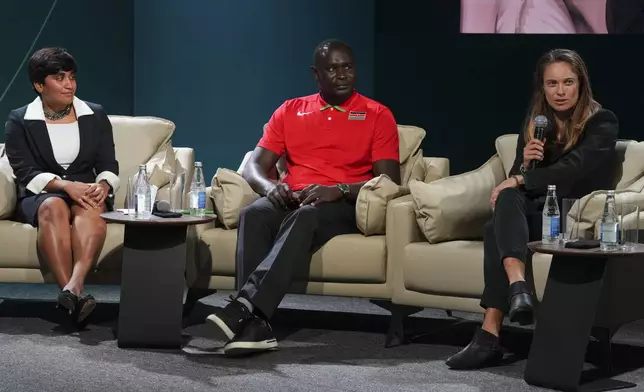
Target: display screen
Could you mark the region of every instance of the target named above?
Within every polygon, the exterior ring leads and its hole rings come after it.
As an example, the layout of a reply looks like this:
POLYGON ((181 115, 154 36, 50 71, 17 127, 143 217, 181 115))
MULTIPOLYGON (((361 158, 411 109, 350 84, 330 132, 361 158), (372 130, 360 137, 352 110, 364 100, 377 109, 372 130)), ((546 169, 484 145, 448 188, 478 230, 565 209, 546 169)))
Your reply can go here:
POLYGON ((461 33, 516 34, 641 34, 644 30, 644 0, 461 0, 461 33))

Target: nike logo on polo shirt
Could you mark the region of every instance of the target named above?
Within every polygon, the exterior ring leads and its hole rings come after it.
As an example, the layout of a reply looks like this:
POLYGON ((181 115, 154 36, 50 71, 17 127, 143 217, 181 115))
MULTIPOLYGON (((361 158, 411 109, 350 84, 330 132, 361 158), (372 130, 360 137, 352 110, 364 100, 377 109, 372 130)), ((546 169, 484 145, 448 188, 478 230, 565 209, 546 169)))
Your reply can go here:
POLYGON ((302 116, 307 115, 313 113, 311 112, 302 112, 298 111, 297 114, 297 116, 302 116))

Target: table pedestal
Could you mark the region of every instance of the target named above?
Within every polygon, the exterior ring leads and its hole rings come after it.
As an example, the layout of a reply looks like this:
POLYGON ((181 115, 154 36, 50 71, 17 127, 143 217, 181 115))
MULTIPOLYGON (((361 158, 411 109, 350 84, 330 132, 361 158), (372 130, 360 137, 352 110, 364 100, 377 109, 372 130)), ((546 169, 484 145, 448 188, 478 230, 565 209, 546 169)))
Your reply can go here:
POLYGON ((634 387, 636 384, 607 379, 585 382, 581 378, 588 343, 602 294, 605 273, 607 266, 620 260, 611 261, 610 257, 593 257, 554 255, 552 261, 542 302, 539 307, 539 313, 524 377, 527 384, 564 391, 604 391, 634 387))
POLYGON ((120 306, 117 337, 119 347, 180 348, 182 344, 182 323, 183 297, 185 285, 186 245, 187 225, 126 225, 125 229, 121 286, 120 306))

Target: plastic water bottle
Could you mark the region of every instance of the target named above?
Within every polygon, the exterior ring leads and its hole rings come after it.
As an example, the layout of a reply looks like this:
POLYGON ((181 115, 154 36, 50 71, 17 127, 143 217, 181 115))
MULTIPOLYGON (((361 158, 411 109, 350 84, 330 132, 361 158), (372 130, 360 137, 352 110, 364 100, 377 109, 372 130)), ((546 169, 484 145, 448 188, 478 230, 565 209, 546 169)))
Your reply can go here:
POLYGON ((601 250, 609 251, 618 249, 618 231, 619 227, 616 207, 615 194, 613 190, 609 190, 608 189, 601 222, 600 237, 600 246, 601 250))
POLYGON ((134 194, 135 198, 135 219, 150 219, 152 211, 151 188, 148 179, 146 169, 146 165, 139 165, 139 170, 136 181, 134 194))
POLYGON ((556 185, 549 185, 548 188, 546 199, 542 214, 542 242, 546 244, 554 244, 559 242, 560 236, 560 212, 556 195, 556 185))
POLYGON ((194 174, 193 177, 190 190, 190 215, 201 217, 205 216, 206 200, 206 187, 203 173, 202 162, 195 162, 194 174))

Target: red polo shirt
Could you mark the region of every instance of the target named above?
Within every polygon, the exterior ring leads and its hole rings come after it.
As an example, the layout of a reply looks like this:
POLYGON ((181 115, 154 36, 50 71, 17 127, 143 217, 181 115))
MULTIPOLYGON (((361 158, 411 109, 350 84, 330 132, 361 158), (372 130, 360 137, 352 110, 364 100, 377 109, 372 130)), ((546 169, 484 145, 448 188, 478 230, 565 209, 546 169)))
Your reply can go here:
POLYGON ((283 181, 293 190, 300 190, 312 184, 335 185, 342 183, 356 183, 369 180, 373 177, 372 166, 376 160, 399 160, 399 141, 397 125, 392 113, 387 107, 356 92, 344 104, 335 106, 328 105, 318 94, 287 100, 273 114, 258 145, 280 156, 286 153, 288 173, 283 181))

